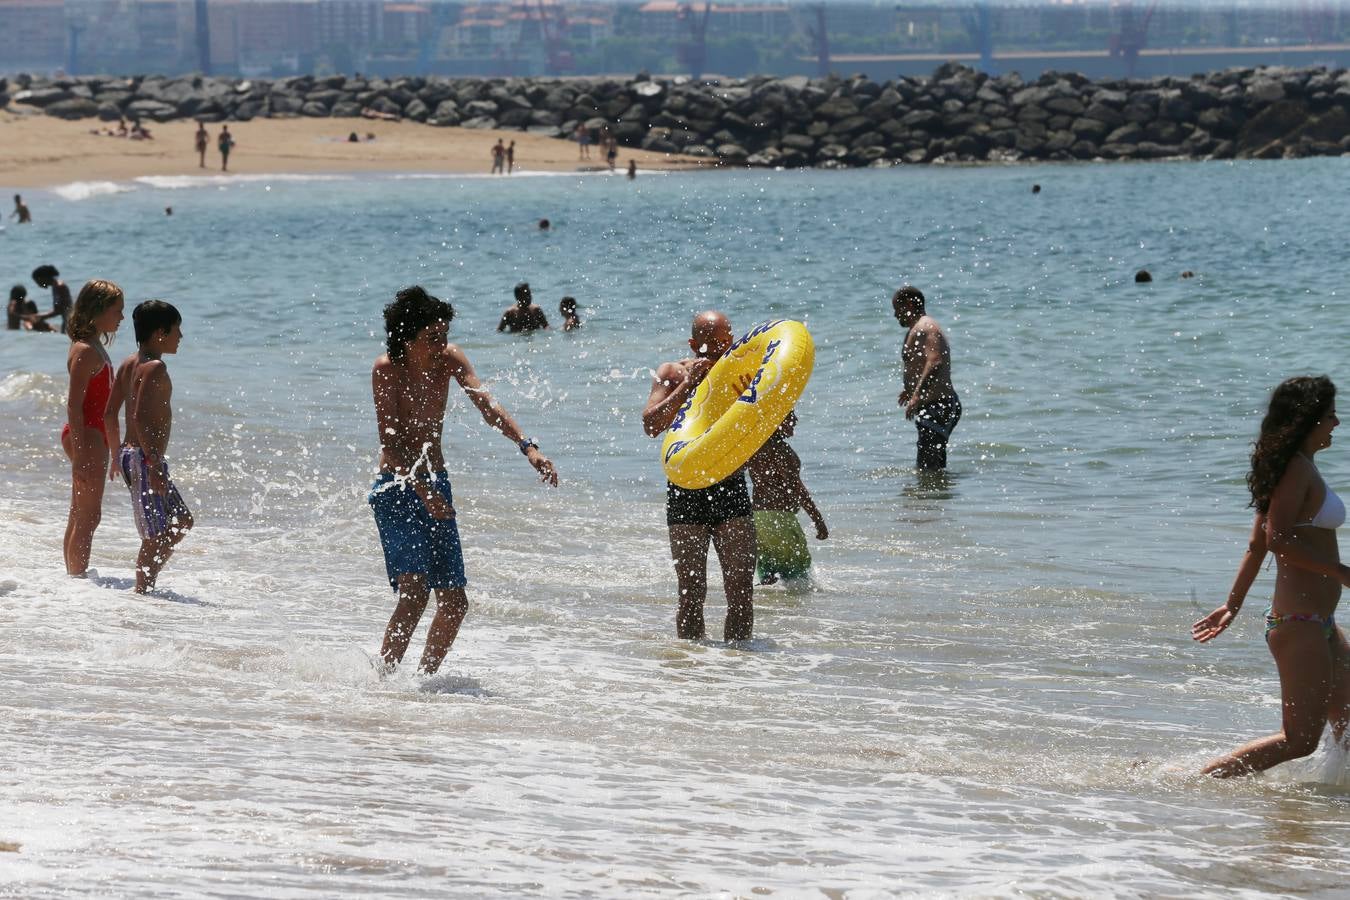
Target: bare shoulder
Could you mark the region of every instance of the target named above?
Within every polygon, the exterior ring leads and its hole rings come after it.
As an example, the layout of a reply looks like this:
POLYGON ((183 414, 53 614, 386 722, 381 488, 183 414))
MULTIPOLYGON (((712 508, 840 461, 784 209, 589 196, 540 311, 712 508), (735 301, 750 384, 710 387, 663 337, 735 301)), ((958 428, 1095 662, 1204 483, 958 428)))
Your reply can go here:
POLYGON ((78 370, 87 370, 91 375, 103 366, 103 358, 96 347, 85 341, 74 341, 69 352, 68 363, 68 369, 73 373, 78 370))
POLYGON ((467 355, 457 344, 448 343, 441 356, 442 363, 447 367, 448 374, 454 375, 471 368, 467 355))
POLYGON ((387 354, 381 354, 375 361, 372 368, 372 374, 377 377, 386 378, 392 377, 396 371, 396 365, 387 354))
POLYGON ((672 383, 681 380, 687 371, 683 361, 669 361, 661 364, 657 369, 655 375, 655 381, 663 383, 672 383))

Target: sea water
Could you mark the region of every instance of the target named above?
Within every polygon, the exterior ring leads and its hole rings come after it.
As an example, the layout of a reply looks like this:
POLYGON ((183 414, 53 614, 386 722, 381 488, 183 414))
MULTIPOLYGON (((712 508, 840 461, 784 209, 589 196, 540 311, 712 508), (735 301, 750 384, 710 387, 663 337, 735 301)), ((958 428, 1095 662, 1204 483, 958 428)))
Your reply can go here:
MULTIPOLYGON (((113 358, 133 352, 130 305, 159 296, 183 311, 169 461, 197 524, 149 598, 130 593, 136 541, 125 487, 109 484, 87 583, 65 578, 60 554, 70 470, 59 448, 68 342, 59 335, 0 333, 0 844, 0 890, 15 896, 666 895, 877 896, 896 892, 1008 895, 1339 893, 1350 876, 1350 805, 1340 756, 1326 755, 1225 784, 1194 776, 1206 759, 1279 726, 1278 684, 1260 632, 1272 574, 1262 574, 1238 623, 1209 647, 1190 642, 1189 624, 1225 598, 1247 535, 1246 457, 1270 388, 1289 375, 1324 372, 1345 383, 1347 161, 715 173, 623 177, 159 179, 31 193, 36 224, 0 234, 0 286, 50 261, 75 290, 89 277, 117 280, 130 302, 113 358), (812 544, 815 590, 759 589, 753 643, 677 641, 658 443, 643 435, 640 417, 658 363, 685 355, 691 313, 724 309, 738 332, 782 316, 806 321, 818 348, 794 443, 831 537, 812 544), (444 435, 470 581, 468 621, 439 676, 377 675, 370 662, 393 604, 366 495, 378 455, 369 370, 382 345, 381 307, 414 282, 455 304, 451 333, 491 391, 558 465, 562 484, 551 490, 455 390, 444 435), (914 474, 914 429, 898 409, 900 328, 889 314, 892 290, 915 283, 950 336, 963 413, 945 478, 914 474), (584 329, 514 337, 494 331, 520 280, 553 317, 563 294, 578 298, 584 329)), ((1333 487, 1350 487, 1350 456, 1335 443, 1318 461, 1333 487)), ((722 594, 712 565, 709 636, 721 637, 722 594)))

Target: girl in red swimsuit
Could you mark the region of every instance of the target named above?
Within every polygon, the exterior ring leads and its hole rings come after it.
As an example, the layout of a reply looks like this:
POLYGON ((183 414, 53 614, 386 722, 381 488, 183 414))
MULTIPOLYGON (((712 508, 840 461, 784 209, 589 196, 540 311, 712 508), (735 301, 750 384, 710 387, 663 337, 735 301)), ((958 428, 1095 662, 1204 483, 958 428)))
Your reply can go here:
POLYGON ((119 441, 110 438, 105 414, 113 380, 110 359, 97 338, 108 344, 123 318, 124 292, 110 281, 94 280, 85 285, 76 300, 67 332, 72 342, 67 364, 70 380, 67 408, 68 421, 61 433, 62 446, 72 463, 72 485, 71 504, 63 549, 67 572, 73 576, 84 576, 88 567, 93 535, 100 521, 105 472, 109 480, 115 478, 119 469, 116 455, 119 441))

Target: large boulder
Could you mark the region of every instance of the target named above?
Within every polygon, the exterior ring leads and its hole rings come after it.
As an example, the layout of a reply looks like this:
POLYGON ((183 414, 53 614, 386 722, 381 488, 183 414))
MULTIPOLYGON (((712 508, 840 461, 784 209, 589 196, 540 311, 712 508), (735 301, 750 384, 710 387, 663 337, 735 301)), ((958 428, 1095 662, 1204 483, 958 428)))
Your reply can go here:
POLYGON ((126 115, 134 119, 145 118, 161 122, 168 121, 178 116, 177 108, 172 104, 158 100, 146 99, 138 99, 127 104, 125 111, 126 115))
POLYGON ((94 100, 80 97, 76 97, 47 105, 43 111, 48 115, 65 119, 78 119, 98 116, 101 107, 94 100))
POLYGON ((23 104, 43 108, 59 102, 73 99, 75 95, 67 89, 56 87, 48 87, 32 89, 20 90, 14 93, 11 99, 13 103, 23 104))

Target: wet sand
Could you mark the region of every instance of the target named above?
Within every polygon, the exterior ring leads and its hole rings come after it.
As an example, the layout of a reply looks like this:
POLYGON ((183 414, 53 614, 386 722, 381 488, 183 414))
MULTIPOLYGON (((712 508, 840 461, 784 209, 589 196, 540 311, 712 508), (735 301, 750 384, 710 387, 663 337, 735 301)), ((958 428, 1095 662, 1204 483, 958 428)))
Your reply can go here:
MULTIPOLYGON (((489 173, 491 168, 491 148, 498 138, 516 142, 515 164, 518 171, 583 171, 605 167, 602 155, 592 146, 590 160, 579 160, 576 143, 519 131, 442 128, 415 123, 360 119, 296 118, 227 123, 237 142, 229 162, 231 174, 298 174, 344 172, 489 173), (364 139, 357 144, 346 141, 353 130, 364 139)), ((0 189, 49 187, 76 181, 120 181, 138 177, 220 173, 220 157, 215 148, 221 124, 207 124, 211 140, 203 170, 194 147, 195 122, 183 121, 149 125, 154 140, 136 141, 90 133, 110 124, 93 119, 66 121, 39 114, 20 114, 0 110, 0 189)), ((639 169, 686 169, 707 166, 705 160, 620 147, 617 165, 625 170, 630 159, 636 159, 639 169)))

